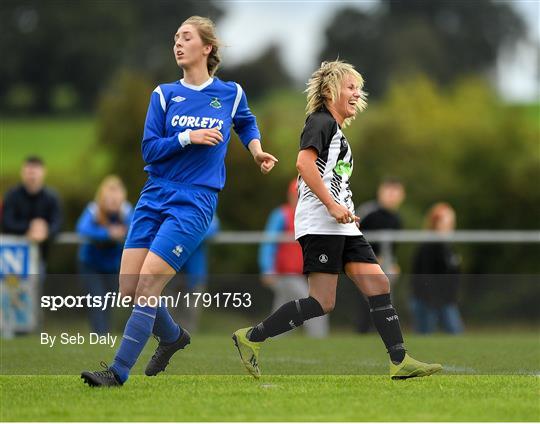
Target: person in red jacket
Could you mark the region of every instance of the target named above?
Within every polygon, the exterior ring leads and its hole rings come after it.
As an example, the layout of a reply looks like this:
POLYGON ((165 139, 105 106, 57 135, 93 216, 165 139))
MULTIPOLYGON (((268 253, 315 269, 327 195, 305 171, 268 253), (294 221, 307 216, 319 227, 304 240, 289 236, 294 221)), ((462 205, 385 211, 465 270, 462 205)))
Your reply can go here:
MULTIPOLYGON (((262 244, 259 253, 259 264, 262 274, 261 281, 274 292, 272 311, 276 310, 284 303, 299 298, 306 297, 308 293, 308 287, 306 278, 303 274, 303 263, 302 250, 300 244, 294 241, 294 216, 298 197, 297 192, 297 181, 293 180, 289 184, 286 203, 274 209, 269 216, 265 229, 267 236, 281 236, 288 233, 292 241, 279 243, 275 242, 266 242, 262 244)), ((321 338, 327 336, 329 327, 327 315, 307 321, 304 325, 308 336, 321 338)))

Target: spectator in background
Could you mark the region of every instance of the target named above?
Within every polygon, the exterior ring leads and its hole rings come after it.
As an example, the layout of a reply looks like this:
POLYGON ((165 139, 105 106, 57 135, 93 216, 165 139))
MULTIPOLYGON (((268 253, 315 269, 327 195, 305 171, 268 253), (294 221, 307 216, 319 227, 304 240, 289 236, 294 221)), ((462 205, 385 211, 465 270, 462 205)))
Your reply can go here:
MULTIPOLYGON (((185 287, 185 291, 189 293, 205 293, 208 281, 208 252, 207 241, 218 233, 220 228, 219 219, 215 214, 209 228, 202 242, 189 257, 185 263, 181 273, 177 274, 167 286, 164 294, 173 294, 175 295, 185 287)), ((200 301, 197 307, 192 305, 184 308, 174 308, 170 312, 175 320, 182 321, 184 326, 190 333, 198 330, 201 309, 205 309, 200 301)))
MULTIPOLYGON (((86 293, 95 296, 104 297, 107 292, 118 292, 117 274, 119 270, 124 240, 132 218, 132 206, 126 201, 127 195, 125 187, 118 176, 110 175, 101 182, 94 201, 89 203, 79 219, 77 225, 77 232, 85 241, 80 245, 78 257, 80 272, 86 293)), ((92 331, 102 335, 110 331, 110 308, 90 308, 89 315, 92 331)))
MULTIPOLYGON (((415 328, 417 332, 424 334, 431 333, 437 329, 438 323, 445 332, 456 334, 463 332, 463 325, 457 303, 458 297, 460 265, 460 258, 453 250, 450 244, 446 242, 437 242, 435 243, 424 243, 420 245, 414 257, 412 283, 412 296, 411 303, 415 328)), ((426 228, 444 234, 454 231, 456 222, 454 209, 448 203, 437 203, 428 212, 426 222, 426 228)))
MULTIPOLYGON (((303 274, 303 263, 302 250, 299 243, 292 241, 287 243, 266 242, 262 244, 259 253, 259 265, 262 274, 261 278, 263 283, 274 292, 272 312, 276 311, 282 304, 295 299, 308 297, 308 284, 306 278, 303 274)), ((270 215, 265 228, 266 235, 273 236, 288 234, 293 240, 294 232, 294 218, 296 205, 298 200, 297 181, 293 180, 289 184, 287 196, 288 202, 273 210, 270 215)), ((307 321, 303 325, 308 336, 320 338, 328 336, 329 327, 327 314, 307 321)))
POLYGON ((8 191, 4 198, 2 218, 2 231, 7 234, 22 235, 26 236, 29 240, 38 244, 41 256, 40 273, 44 275, 46 268, 46 263, 50 242, 60 231, 62 216, 60 202, 56 193, 50 188, 44 185, 46 170, 43 160, 36 156, 30 156, 24 162, 21 169, 21 183, 8 191))
MULTIPOLYGON (((377 199, 361 204, 357 210, 357 214, 360 218, 360 230, 368 232, 367 238, 369 238, 369 231, 386 230, 402 230, 402 221, 398 211, 405 198, 405 190, 404 186, 400 180, 394 177, 387 177, 381 181, 378 188, 377 195, 377 199)), ((379 263, 384 271, 392 283, 392 277, 400 273, 400 269, 394 258, 392 244, 389 252, 381 252, 381 244, 374 242, 370 243, 379 263)), ((367 302, 363 296, 359 293, 358 302, 357 329, 358 333, 367 333, 372 326, 372 322, 369 307, 367 302)))
MULTIPOLYGON (((357 210, 357 215, 361 218, 360 225, 361 229, 366 231, 389 230, 398 230, 402 229, 402 220, 398 211, 405 198, 405 189, 401 181, 394 177, 387 177, 380 182, 377 192, 377 199, 361 204, 357 210)), ((394 262, 384 264, 385 257, 381 257, 381 247, 379 243, 373 243, 371 244, 381 266, 386 273, 395 273, 400 271, 394 262)))

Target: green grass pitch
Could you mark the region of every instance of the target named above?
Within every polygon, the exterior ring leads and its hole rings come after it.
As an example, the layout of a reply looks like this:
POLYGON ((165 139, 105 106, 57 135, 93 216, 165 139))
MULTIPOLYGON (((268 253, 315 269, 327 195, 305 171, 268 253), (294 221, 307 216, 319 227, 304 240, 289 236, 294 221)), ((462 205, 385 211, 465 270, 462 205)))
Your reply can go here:
POLYGON ((90 177, 105 175, 109 162, 108 154, 96 144, 97 131, 95 119, 89 116, 69 118, 45 118, 23 119, 8 118, 0 120, 0 166, 2 177, 11 182, 18 180, 21 164, 28 155, 37 155, 43 158, 47 166, 49 183, 60 185, 64 188, 67 182, 76 187, 84 187, 90 177), (85 172, 81 173, 82 168, 85 172))
POLYGON ((471 334, 460 336, 407 337, 407 345, 411 354, 419 359, 441 362, 445 367, 444 373, 426 378, 392 382, 387 375, 386 355, 378 336, 335 335, 325 340, 314 340, 295 335, 271 340, 264 345, 261 354, 262 379, 256 380, 245 374, 229 337, 222 335, 196 335, 188 348, 175 356, 166 373, 152 378, 140 375, 155 345, 151 340, 128 382, 123 388, 92 389, 82 383, 77 374, 84 369, 97 369, 100 360, 110 361, 115 351, 105 346, 68 345, 51 348, 40 346, 38 337, 29 337, 1 342, 1 421, 340 421, 540 421, 540 339, 538 333, 528 332, 471 334))

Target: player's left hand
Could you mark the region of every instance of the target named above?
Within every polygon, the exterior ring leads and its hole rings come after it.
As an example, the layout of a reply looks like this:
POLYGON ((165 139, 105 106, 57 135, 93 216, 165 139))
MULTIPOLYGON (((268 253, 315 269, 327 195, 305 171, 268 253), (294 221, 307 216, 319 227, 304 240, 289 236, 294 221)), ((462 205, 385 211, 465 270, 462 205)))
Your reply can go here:
POLYGON ((274 156, 268 153, 264 152, 260 152, 255 155, 254 158, 255 161, 260 168, 260 169, 263 174, 268 174, 272 169, 278 161, 278 159, 274 157, 274 156))

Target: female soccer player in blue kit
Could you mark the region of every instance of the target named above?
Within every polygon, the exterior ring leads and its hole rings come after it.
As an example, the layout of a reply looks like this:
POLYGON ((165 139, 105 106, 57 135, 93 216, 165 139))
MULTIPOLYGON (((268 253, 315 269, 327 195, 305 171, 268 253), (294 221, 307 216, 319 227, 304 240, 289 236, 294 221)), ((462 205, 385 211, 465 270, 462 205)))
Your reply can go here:
POLYGON ((152 333, 158 337, 160 342, 145 371, 146 375, 154 375, 164 370, 173 354, 190 343, 190 335, 174 322, 165 305, 154 305, 165 286, 203 239, 212 220, 216 208, 218 193, 225 184, 225 158, 232 126, 264 174, 268 173, 277 161, 275 157, 262 151, 256 120, 249 108, 242 88, 234 82, 224 82, 213 76, 220 62, 218 41, 213 22, 206 18, 194 16, 184 21, 174 36, 174 55, 178 65, 183 71, 183 80, 157 86, 151 95, 142 142, 142 152, 149 178, 141 193, 125 243, 120 270, 120 293, 135 298, 135 305, 125 328, 123 338, 112 365, 103 371, 83 372, 80 377, 91 386, 117 386, 123 384, 152 333))

